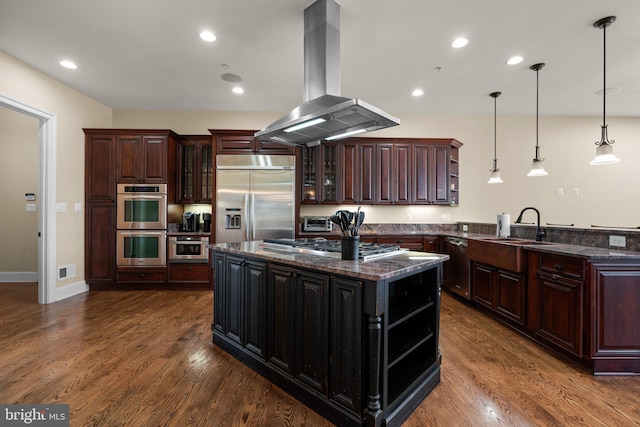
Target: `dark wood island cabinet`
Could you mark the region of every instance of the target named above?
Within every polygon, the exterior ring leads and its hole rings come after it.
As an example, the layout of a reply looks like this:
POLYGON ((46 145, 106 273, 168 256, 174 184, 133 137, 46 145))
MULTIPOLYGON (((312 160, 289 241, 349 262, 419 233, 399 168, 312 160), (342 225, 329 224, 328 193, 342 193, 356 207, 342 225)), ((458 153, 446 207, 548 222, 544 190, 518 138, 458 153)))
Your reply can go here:
POLYGON ((213 342, 337 425, 395 426, 401 424, 440 381, 439 323, 442 264, 447 255, 408 251, 394 256, 369 262, 340 260, 336 258, 272 250, 258 241, 212 245, 214 297, 213 342))

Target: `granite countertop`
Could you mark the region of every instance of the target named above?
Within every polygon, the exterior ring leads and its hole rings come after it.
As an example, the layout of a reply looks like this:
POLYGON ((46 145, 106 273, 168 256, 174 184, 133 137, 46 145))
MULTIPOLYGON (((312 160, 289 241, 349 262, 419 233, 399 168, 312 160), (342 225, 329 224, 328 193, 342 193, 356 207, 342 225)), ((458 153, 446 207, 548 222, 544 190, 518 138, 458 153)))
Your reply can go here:
POLYGON ((264 246, 263 241, 251 241, 247 242, 223 243, 209 245, 209 248, 232 254, 244 255, 268 261, 283 263, 293 266, 366 280, 375 281, 382 281, 413 272, 417 272, 449 259, 449 255, 409 251, 390 257, 377 259, 365 262, 342 260, 338 258, 316 255, 296 253, 264 246))
POLYGON ((595 260, 599 259, 620 260, 629 260, 640 259, 640 252, 636 252, 610 249, 606 248, 599 248, 558 243, 553 243, 545 245, 522 245, 526 250, 562 255, 571 256, 595 260))
MULTIPOLYGON (((640 259, 640 252, 577 245, 552 242, 546 242, 549 244, 541 245, 522 245, 526 250, 591 259, 628 260, 640 259)), ((405 235, 410 236, 414 235, 425 236, 443 236, 472 239, 483 239, 496 236, 492 235, 454 231, 443 231, 439 230, 429 231, 418 231, 404 232, 395 229, 391 235, 398 236, 405 235)), ((371 235, 382 236, 386 234, 373 231, 364 231, 360 234, 363 236, 371 235)), ((340 236, 333 233, 325 233, 326 237, 340 236)), ((305 233, 299 233, 303 237, 305 233)), ((318 232, 313 235, 319 235, 318 232)))

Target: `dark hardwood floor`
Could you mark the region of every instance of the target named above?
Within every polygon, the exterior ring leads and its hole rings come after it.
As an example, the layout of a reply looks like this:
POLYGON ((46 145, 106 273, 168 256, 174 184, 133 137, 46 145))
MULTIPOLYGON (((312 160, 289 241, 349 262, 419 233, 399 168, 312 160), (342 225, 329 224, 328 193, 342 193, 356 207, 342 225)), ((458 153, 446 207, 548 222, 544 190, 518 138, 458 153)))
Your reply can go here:
MULTIPOLYGON (((72 426, 329 426, 323 418, 259 376, 211 343, 212 291, 106 291, 85 293, 50 305, 37 305, 37 285, 0 283, 0 403, 65 403, 70 405, 72 426)), ((640 426, 640 377, 594 377, 577 367, 560 360, 543 349, 448 295, 443 293, 441 323, 442 381, 406 422, 404 426, 640 426)))

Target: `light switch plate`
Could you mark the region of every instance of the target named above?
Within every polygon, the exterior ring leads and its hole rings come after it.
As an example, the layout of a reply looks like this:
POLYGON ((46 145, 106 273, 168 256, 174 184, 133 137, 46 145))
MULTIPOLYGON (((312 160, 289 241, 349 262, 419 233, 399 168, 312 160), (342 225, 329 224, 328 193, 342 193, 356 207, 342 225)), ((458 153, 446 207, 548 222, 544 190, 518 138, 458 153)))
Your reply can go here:
POLYGON ((61 202, 63 203, 57 203, 56 206, 56 211, 59 212, 67 212, 67 203, 61 202))
POLYGON ((27 203, 29 204, 26 204, 26 211, 31 212, 35 212, 36 210, 36 204, 31 203, 27 203))

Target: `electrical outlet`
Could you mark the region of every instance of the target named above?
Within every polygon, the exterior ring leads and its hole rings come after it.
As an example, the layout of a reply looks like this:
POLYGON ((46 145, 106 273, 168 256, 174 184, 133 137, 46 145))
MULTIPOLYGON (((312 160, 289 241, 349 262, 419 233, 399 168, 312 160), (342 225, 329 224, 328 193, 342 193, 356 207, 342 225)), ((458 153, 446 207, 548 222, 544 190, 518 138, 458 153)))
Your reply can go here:
POLYGON ((74 208, 75 208, 75 212, 81 212, 82 210, 82 204, 77 202, 76 201, 74 208))
POLYGON ((451 216, 448 214, 441 214, 441 220, 444 221, 449 221, 451 220, 451 216))
POLYGON ((609 244, 610 246, 621 247, 626 247, 626 238, 627 237, 623 236, 610 235, 609 238, 609 244))
POLYGON ((557 190, 557 194, 558 196, 562 196, 564 195, 564 191, 563 188, 558 188, 557 190))
POLYGON ((463 232, 467 232, 468 230, 468 226, 467 224, 463 224, 462 227, 463 232))
POLYGON ((579 196, 579 190, 578 188, 574 188, 573 191, 573 196, 579 196))

